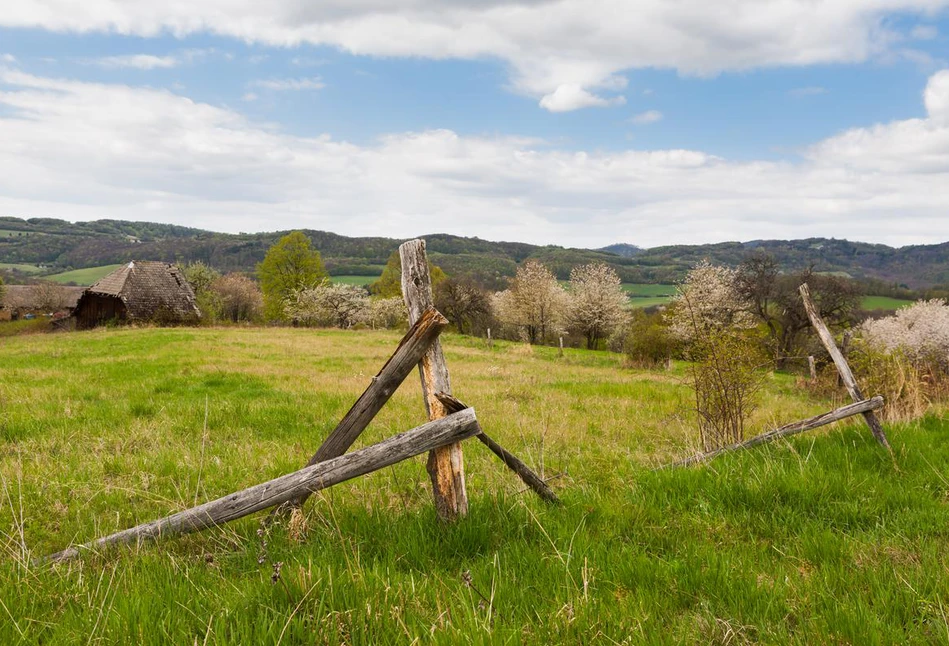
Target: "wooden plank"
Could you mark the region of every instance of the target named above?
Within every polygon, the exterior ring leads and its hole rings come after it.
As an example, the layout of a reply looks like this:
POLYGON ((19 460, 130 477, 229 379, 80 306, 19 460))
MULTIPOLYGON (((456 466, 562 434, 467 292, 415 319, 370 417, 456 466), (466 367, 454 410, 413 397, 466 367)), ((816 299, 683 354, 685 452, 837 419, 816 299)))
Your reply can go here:
MULTIPOLYGON (((421 359, 448 324, 448 320, 432 307, 425 311, 415 322, 400 342, 393 354, 351 408, 310 459, 306 466, 343 455, 352 445, 421 359)), ((305 494, 290 503, 300 507, 310 494, 305 494)))
MULTIPOLYGON (((448 521, 467 515, 468 505, 465 483, 463 456, 460 442, 431 451, 429 455, 427 469, 432 482, 435 507, 440 518, 448 521)), ((424 241, 417 239, 402 244, 399 249, 402 269, 401 281, 403 294, 409 313, 409 320, 412 324, 428 309, 433 307, 433 297, 424 241)), ((444 417, 446 411, 435 395, 439 392, 451 394, 449 371, 440 343, 437 339, 419 363, 419 368, 425 405, 430 421, 444 417)))
POLYGON ((868 400, 863 400, 805 420, 793 423, 774 429, 743 442, 732 444, 710 452, 699 454, 671 464, 667 467, 681 467, 707 461, 727 452, 749 448, 791 436, 829 424, 857 414, 863 414, 883 407, 884 401, 880 395, 868 400))
POLYGON ((473 409, 467 409, 458 413, 433 421, 360 450, 306 467, 300 470, 184 511, 64 550, 42 560, 56 562, 79 557, 85 551, 190 533, 223 524, 289 501, 303 493, 312 493, 385 467, 445 444, 459 442, 480 432, 473 409))
MULTIPOLYGON (((483 430, 475 436, 508 466, 525 484, 546 502, 553 504, 560 504, 560 500, 544 480, 540 477, 523 462, 501 446, 486 434, 483 430)), ((450 395, 440 392, 435 394, 448 413, 455 413, 467 408, 467 405, 450 395)))
MULTIPOLYGON (((844 356, 838 348, 829 330, 824 323, 818 311, 811 298, 807 283, 801 285, 799 289, 806 312, 815 330, 834 362, 838 372, 853 401, 858 402, 865 399, 844 356)), ((865 411, 863 416, 872 433, 879 443, 891 451, 890 446, 880 422, 872 411, 865 411)))

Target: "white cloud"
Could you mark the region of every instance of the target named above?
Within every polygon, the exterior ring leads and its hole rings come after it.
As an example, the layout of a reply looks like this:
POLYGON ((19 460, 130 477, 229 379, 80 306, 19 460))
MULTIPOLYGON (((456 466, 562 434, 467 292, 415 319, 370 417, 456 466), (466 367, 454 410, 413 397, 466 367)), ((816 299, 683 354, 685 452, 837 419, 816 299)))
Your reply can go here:
POLYGON ((932 40, 938 36, 938 30, 935 26, 929 25, 917 25, 910 31, 910 37, 916 40, 932 40))
POLYGON ((180 64, 181 60, 174 56, 160 56, 141 54, 135 55, 124 55, 105 57, 93 59, 86 62, 108 69, 131 68, 145 70, 170 68, 175 67, 180 64))
POLYGON ((254 86, 273 91, 287 91, 316 90, 323 89, 325 85, 318 76, 311 78, 295 78, 258 80, 253 83, 254 86))
POLYGON ((12 55, 7 53, 3 53, 5 54, 0 55, 0 62, 11 64, 16 63, 16 58, 12 55))
POLYGON ((242 95, 242 100, 246 102, 254 102, 259 98, 257 94, 252 92, 248 92, 242 95))
POLYGON ((608 85, 623 70, 638 68, 666 68, 692 75, 712 75, 722 71, 781 66, 852 63, 890 55, 902 38, 891 26, 891 15, 930 17, 949 5, 949 0, 724 0, 715 3, 704 0, 637 0, 457 0, 449 3, 435 0, 325 0, 303 4, 297 0, 195 0, 191 2, 158 2, 151 0, 17 0, 0 12, 0 26, 79 32, 97 31, 149 37, 169 33, 180 37, 204 31, 252 42, 280 46, 325 45, 358 55, 470 59, 493 58, 506 62, 512 70, 512 86, 519 92, 550 101, 565 87, 578 87, 589 94, 608 85))
POLYGON ((299 137, 250 120, 231 110, 194 101, 168 91, 38 77, 0 68, 0 212, 83 220, 105 218, 156 220, 229 231, 246 231, 309 227, 353 235, 408 236, 436 232, 577 246, 595 246, 626 239, 646 246, 716 240, 824 236, 858 238, 895 244, 949 240, 949 69, 932 76, 923 97, 928 116, 850 130, 809 147, 802 162, 733 161, 690 150, 569 151, 535 140, 513 137, 471 137, 444 130, 392 134, 371 145, 357 145, 325 136, 299 137))
POLYGON ((635 115, 629 121, 637 125, 644 125, 657 122, 663 119, 663 113, 657 110, 648 110, 648 111, 635 115))
POLYGON ((540 102, 540 106, 552 112, 565 112, 590 107, 605 107, 625 104, 625 97, 621 96, 606 98, 592 94, 577 85, 561 85, 554 92, 544 96, 540 102))

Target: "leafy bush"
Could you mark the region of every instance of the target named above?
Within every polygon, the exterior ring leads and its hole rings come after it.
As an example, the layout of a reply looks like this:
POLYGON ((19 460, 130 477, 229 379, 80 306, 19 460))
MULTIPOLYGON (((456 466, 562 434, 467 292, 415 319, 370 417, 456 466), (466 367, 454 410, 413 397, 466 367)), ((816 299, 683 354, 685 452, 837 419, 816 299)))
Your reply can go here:
POLYGON ((626 328, 621 349, 625 354, 630 364, 636 366, 646 366, 650 367, 663 364, 670 360, 679 349, 680 344, 670 330, 661 314, 648 314, 639 308, 631 312, 628 324, 626 328))

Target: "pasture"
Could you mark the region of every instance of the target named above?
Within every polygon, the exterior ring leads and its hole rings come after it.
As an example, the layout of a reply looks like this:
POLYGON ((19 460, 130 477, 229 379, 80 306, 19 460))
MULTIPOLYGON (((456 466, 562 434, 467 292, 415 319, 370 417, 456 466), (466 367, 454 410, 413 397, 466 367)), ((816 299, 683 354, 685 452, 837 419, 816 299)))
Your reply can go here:
MULTIPOLYGON (((422 457, 332 488, 311 498, 301 519, 264 528, 256 517, 201 534, 106 553, 53 567, 32 565, 28 559, 228 493, 301 467, 389 356, 400 336, 392 332, 289 329, 201 328, 195 329, 125 329, 5 338, 0 347, 0 643, 270 644, 550 643, 934 643, 949 639, 949 424, 939 417, 887 428, 895 458, 884 453, 858 420, 691 469, 652 471, 653 467, 695 451, 690 390, 683 384, 684 365, 669 371, 628 370, 615 354, 536 347, 450 335, 442 336, 456 396, 474 406, 485 430, 551 481, 565 505, 546 507, 476 441, 464 443, 471 514, 453 526, 440 525, 434 514, 422 457)), ((833 404, 804 396, 792 374, 771 375, 751 427, 758 430, 823 412, 833 404)), ((418 378, 410 376, 356 445, 374 442, 424 422, 418 378)))
POLYGON ((63 284, 70 283, 85 286, 89 286, 123 265, 121 264, 111 264, 96 267, 92 267, 73 270, 50 275, 44 278, 63 284))
POLYGON ((869 311, 878 310, 894 311, 912 304, 916 301, 882 296, 865 296, 861 301, 861 307, 865 310, 869 311))

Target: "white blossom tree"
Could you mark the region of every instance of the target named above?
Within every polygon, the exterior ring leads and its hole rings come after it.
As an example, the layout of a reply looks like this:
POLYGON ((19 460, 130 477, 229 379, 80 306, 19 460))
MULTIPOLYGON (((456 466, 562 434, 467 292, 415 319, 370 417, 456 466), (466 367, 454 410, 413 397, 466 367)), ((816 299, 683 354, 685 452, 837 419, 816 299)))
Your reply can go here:
POLYGON ((386 298, 375 298, 370 300, 368 314, 368 320, 373 328, 397 328, 407 323, 408 315, 408 311, 404 301, 401 296, 386 298))
POLYGON ((929 363, 935 364, 944 369, 949 369, 949 307, 943 299, 921 300, 910 306, 898 310, 894 315, 875 320, 868 320, 860 328, 861 335, 868 343, 889 353, 899 351, 916 364, 929 363))
POLYGON ((294 321, 307 326, 350 328, 357 323, 364 321, 369 314, 370 304, 368 295, 362 287, 346 284, 335 284, 325 280, 314 287, 298 289, 291 291, 284 304, 287 317, 294 321))
POLYGON ((688 342, 712 332, 725 330, 729 328, 744 329, 754 327, 755 321, 745 300, 739 292, 737 271, 726 267, 713 265, 706 260, 700 263, 689 272, 684 283, 678 286, 669 311, 669 319, 672 332, 681 339, 688 342))
POLYGON ((507 290, 496 294, 493 303, 496 318, 502 323, 518 329, 530 344, 543 343, 551 335, 561 329, 568 303, 567 295, 554 276, 543 264, 535 260, 528 260, 519 267, 507 290))
POLYGON ((615 270, 603 263, 593 263, 575 267, 570 274, 569 302, 566 313, 566 321, 568 328, 585 338, 588 349, 595 349, 600 340, 607 337, 625 321, 627 310, 628 298, 622 287, 621 281, 615 270))

